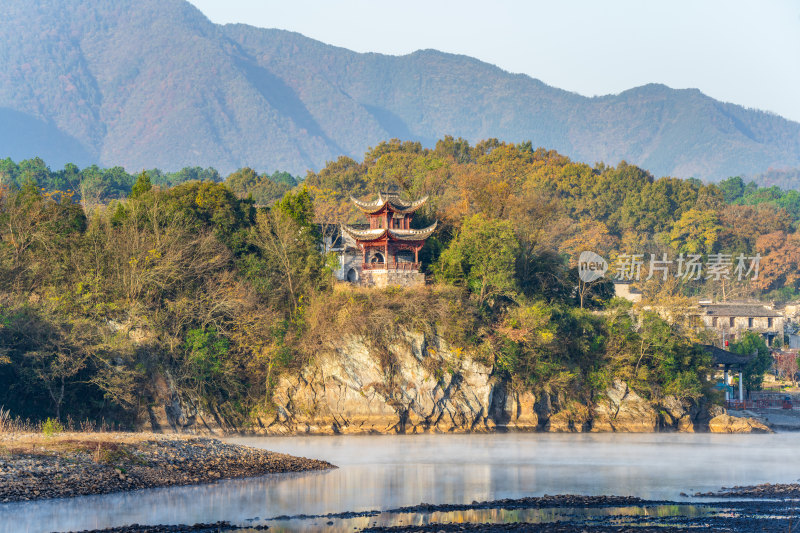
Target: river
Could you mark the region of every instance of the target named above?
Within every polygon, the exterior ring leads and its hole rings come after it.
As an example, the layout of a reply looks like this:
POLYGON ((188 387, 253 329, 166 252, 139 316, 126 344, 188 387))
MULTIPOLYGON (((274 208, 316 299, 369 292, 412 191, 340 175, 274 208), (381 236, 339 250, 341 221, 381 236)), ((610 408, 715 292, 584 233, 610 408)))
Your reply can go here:
MULTIPOLYGON (((234 438, 229 441, 291 454, 327 460, 341 467, 331 471, 288 475, 273 475, 241 480, 227 480, 200 486, 142 490, 128 493, 31 502, 0 504, 0 533, 64 531, 94 529, 131 524, 179 524, 209 523, 223 520, 245 525, 280 515, 321 514, 351 511, 382 510, 424 503, 458 503, 549 494, 622 495, 690 502, 680 494, 714 490, 723 486, 797 481, 800 476, 800 434, 786 433, 758 435, 662 434, 538 434, 525 434, 291 437, 234 438)), ((280 530, 310 528, 311 521, 272 522, 280 530)), ((353 531, 353 522, 339 525, 353 531)))

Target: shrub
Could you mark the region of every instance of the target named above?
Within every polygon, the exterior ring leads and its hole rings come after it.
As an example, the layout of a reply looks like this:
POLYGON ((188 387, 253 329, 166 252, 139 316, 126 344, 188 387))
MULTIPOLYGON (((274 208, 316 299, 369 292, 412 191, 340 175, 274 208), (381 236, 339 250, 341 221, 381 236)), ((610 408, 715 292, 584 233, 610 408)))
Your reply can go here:
POLYGON ((61 422, 56 419, 50 418, 48 417, 42 425, 41 432, 46 436, 52 436, 59 433, 63 432, 65 428, 61 422))

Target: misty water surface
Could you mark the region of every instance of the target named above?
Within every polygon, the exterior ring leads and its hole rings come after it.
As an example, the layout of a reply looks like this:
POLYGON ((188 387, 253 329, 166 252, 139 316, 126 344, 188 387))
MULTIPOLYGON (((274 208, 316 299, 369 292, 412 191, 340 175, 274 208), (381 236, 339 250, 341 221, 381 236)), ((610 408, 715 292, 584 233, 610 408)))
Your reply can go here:
POLYGON ((129 524, 188 523, 226 521, 237 523, 283 515, 390 509, 420 503, 457 503, 548 494, 631 495, 654 499, 682 500, 679 493, 714 490, 724 486, 770 482, 793 482, 800 478, 799 434, 761 435, 650 434, 642 435, 606 434, 583 435, 539 434, 372 436, 237 438, 230 441, 297 455, 327 460, 341 467, 332 471, 286 475, 271 475, 245 480, 230 480, 202 486, 143 490, 130 493, 24 503, 0 504, 0 533, 80 530, 129 524))

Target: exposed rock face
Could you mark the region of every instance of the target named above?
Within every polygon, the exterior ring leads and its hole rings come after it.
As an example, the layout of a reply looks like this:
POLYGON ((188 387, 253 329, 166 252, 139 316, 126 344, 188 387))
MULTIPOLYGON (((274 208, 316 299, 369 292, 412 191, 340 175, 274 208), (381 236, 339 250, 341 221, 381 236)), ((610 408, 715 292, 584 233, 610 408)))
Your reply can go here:
POLYGON ((168 375, 156 374, 152 377, 157 404, 148 407, 148 416, 153 431, 160 431, 168 426, 174 432, 182 432, 196 424, 197 411, 184 402, 168 375))
POLYGON ((673 396, 670 396, 663 399, 661 403, 661 418, 662 426, 666 428, 672 428, 684 432, 694 432, 696 423, 699 426, 697 418, 699 411, 695 405, 688 406, 673 396))
POLYGON ((735 417, 725 414, 721 414, 709 420, 709 430, 713 433, 770 433, 771 431, 768 427, 755 418, 735 417))
POLYGON ((507 397, 506 405, 507 409, 506 412, 509 417, 506 423, 506 427, 510 429, 529 431, 536 431, 539 427, 539 419, 534 407, 536 398, 532 393, 527 391, 519 392, 513 391, 507 397))
MULTIPOLYGON (((323 351, 298 374, 281 376, 274 393, 275 415, 256 420, 259 434, 331 434, 510 431, 603 432, 708 431, 712 415, 709 406, 668 396, 654 402, 641 397, 624 382, 617 379, 593 405, 586 405, 554 393, 519 390, 507 377, 493 373, 493 369, 450 347, 441 337, 407 332, 389 346, 376 348, 362 338, 349 338, 335 347, 323 351)), ((158 403, 148 410, 152 430, 213 433, 235 430, 221 414, 202 412, 178 394, 167 376, 156 379, 158 403)), ((738 432, 744 424, 729 417, 725 421, 718 416, 712 431, 738 432)), ((757 425, 748 423, 751 430, 759 430, 757 425)))
POLYGON ((620 380, 616 380, 606 392, 605 398, 601 399, 594 408, 592 427, 593 432, 609 431, 630 432, 652 432, 659 429, 658 420, 658 415, 652 404, 639 396, 620 380))
POLYGON ((298 376, 282 378, 273 397, 278 409, 276 418, 266 425, 268 433, 410 433, 429 431, 490 431, 506 421, 526 427, 535 421, 532 411, 532 399, 525 395, 506 395, 505 384, 492 378, 490 368, 452 351, 438 337, 429 342, 420 334, 407 334, 405 339, 388 347, 393 363, 389 373, 361 339, 352 339, 339 351, 325 352, 298 376), (493 401, 495 392, 502 395, 502 402, 493 401))
MULTIPOLYGON (((199 409, 196 402, 193 402, 179 391, 168 374, 157 373, 152 376, 154 393, 153 402, 146 407, 146 419, 149 423, 149 427, 145 425, 138 427, 139 430, 152 431, 157 433, 166 432, 195 434, 200 433, 213 435, 224 434, 237 429, 233 424, 226 423, 218 413, 199 409)), ((140 418, 145 421, 145 415, 140 418)))
POLYGON ((576 413, 569 410, 565 410, 554 414, 549 420, 546 429, 551 432, 583 432, 589 429, 587 425, 588 420, 576 413))
POLYGON ((351 339, 338 350, 325 352, 298 376, 282 377, 274 396, 278 411, 274 419, 261 421, 267 434, 311 433, 320 434, 347 433, 479 432, 501 430, 568 432, 637 432, 706 430, 708 417, 703 407, 670 396, 655 404, 639 396, 622 381, 616 380, 595 406, 585 406, 545 392, 537 396, 528 391, 518 391, 506 380, 492 374, 492 369, 450 349, 441 338, 427 339, 423 334, 408 334, 388 348, 393 363, 391 372, 387 371, 363 339, 351 339))

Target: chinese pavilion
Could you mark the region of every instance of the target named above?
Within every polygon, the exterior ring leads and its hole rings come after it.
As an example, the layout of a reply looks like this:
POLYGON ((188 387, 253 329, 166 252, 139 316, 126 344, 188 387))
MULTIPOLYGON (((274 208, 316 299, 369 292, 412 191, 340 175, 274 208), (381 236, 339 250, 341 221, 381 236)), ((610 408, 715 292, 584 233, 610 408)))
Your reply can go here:
POLYGON ((355 265, 357 272, 346 273, 346 279, 368 285, 413 285, 424 284, 424 275, 419 272, 419 253, 425 241, 435 230, 437 223, 423 229, 411 229, 412 214, 426 202, 427 197, 411 202, 402 201, 396 193, 380 192, 376 200, 367 203, 351 197, 352 202, 368 217, 369 225, 343 226, 344 233, 354 241, 361 260, 359 265, 355 265))

